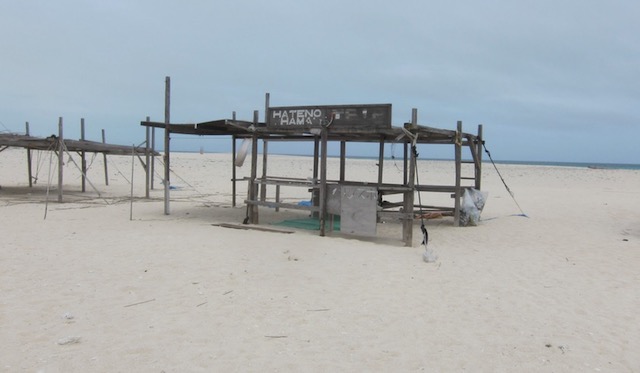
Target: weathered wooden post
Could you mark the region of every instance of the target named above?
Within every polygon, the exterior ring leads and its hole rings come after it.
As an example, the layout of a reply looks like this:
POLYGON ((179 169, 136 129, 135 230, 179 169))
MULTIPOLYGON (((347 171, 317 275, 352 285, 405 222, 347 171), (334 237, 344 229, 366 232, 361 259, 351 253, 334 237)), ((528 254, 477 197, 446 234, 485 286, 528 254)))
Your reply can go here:
POLYGON ((263 180, 263 183, 260 186, 260 201, 265 201, 266 199, 266 183, 264 183, 266 179, 267 169, 267 159, 268 143, 267 139, 263 139, 263 150, 262 171, 262 175, 261 179, 263 180))
MULTIPOLYGON (((32 173, 32 168, 31 151, 28 147, 27 149, 27 163, 29 183, 29 187, 31 188, 33 183, 32 180, 33 180, 32 173)), ((26 130, 26 135, 28 136, 30 135, 29 122, 25 122, 26 130)))
POLYGON ((462 121, 457 121, 457 129, 454 141, 455 151, 455 182, 454 221, 454 226, 459 226, 461 200, 462 196, 461 179, 462 146, 462 121))
POLYGON ((165 127, 164 150, 164 212, 165 216, 170 214, 170 207, 169 203, 170 195, 170 77, 167 76, 165 80, 165 127))
POLYGON ((63 124, 63 118, 59 116, 59 122, 58 127, 59 131, 58 142, 58 202, 63 202, 63 169, 64 161, 63 163, 64 149, 63 124))
POLYGON ((475 167, 475 189, 481 190, 482 168, 482 161, 483 139, 483 125, 479 123, 478 128, 477 136, 476 153, 476 157, 477 161, 475 167))
POLYGON ((407 186, 408 180, 408 165, 409 159, 408 157, 409 145, 406 141, 403 144, 403 184, 407 186))
POLYGON ((379 150, 378 171, 378 186, 382 185, 383 179, 383 172, 384 152, 384 146, 385 142, 384 140, 384 136, 380 136, 379 150))
MULTIPOLYGON (((236 156, 236 142, 237 140, 236 135, 232 135, 232 192, 232 207, 236 206, 237 185, 236 156)), ((232 120, 235 121, 236 119, 236 113, 234 110, 232 113, 232 120)))
MULTIPOLYGON (((260 199, 263 203, 266 199, 266 187, 267 187, 265 182, 267 175, 267 169, 268 147, 268 142, 267 138, 263 138, 263 154, 262 175, 263 183, 261 184, 260 199)), ((270 97, 270 93, 265 93, 265 109, 264 118, 266 124, 269 120, 268 116, 270 97)), ((257 126, 257 122, 255 125, 257 126)))
MULTIPOLYGON (((236 135, 231 135, 231 206, 236 207, 236 194, 238 193, 237 188, 237 180, 236 180, 238 176, 236 170, 236 143, 237 139, 236 135)), ((236 121, 236 113, 235 111, 231 113, 231 120, 236 121)))
POLYGON ((321 130, 321 144, 320 177, 319 204, 319 210, 320 236, 325 236, 326 221, 327 209, 326 205, 327 183, 327 152, 328 132, 328 128, 323 126, 321 130))
POLYGON ((232 135, 232 171, 232 175, 231 179, 232 185, 232 207, 236 207, 236 176, 237 178, 236 169, 236 164, 235 166, 236 160, 236 135, 232 135))
POLYGON ((131 164, 132 164, 131 168, 130 197, 130 221, 134 220, 133 219, 133 203, 134 183, 134 176, 135 156, 135 144, 132 144, 132 160, 131 164))
MULTIPOLYGON (((417 163, 415 146, 418 146, 413 141, 410 137, 409 142, 411 149, 409 157, 408 174, 407 185, 409 189, 408 191, 404 193, 403 210, 405 216, 403 222, 403 240, 406 246, 412 246, 413 242, 413 216, 415 185, 416 163, 417 163)), ((415 128, 417 125, 417 109, 413 108, 412 113, 411 126, 410 130, 415 128)))
POLYGON ((153 190, 154 188, 155 168, 155 148, 156 150, 155 142, 155 127, 151 127, 151 150, 152 154, 154 154, 151 158, 150 173, 150 189, 153 190))
MULTIPOLYGON (((251 174, 249 182, 249 194, 248 198, 250 205, 248 206, 249 212, 249 220, 251 224, 259 224, 258 206, 256 205, 258 191, 256 179, 257 179, 258 139, 257 134, 254 130, 252 137, 252 146, 251 169, 251 174)), ((253 122, 254 126, 257 126, 259 116, 259 112, 255 109, 253 117, 253 122)))
MULTIPOLYGON (((150 132, 151 128, 148 126, 146 126, 145 154, 145 198, 148 199, 150 198, 150 188, 152 175, 150 172, 150 160, 151 156, 150 151, 151 148, 150 143, 150 132)), ((149 122, 151 117, 147 116, 145 121, 149 122)))
POLYGON ((341 182, 345 181, 346 173, 346 141, 341 141, 340 144, 340 171, 339 169, 340 174, 339 179, 341 182))
MULTIPOLYGON (((81 191, 84 192, 86 191, 86 174, 87 170, 86 157, 86 153, 83 149, 81 152, 81 171, 82 175, 81 184, 81 191)), ((81 133, 80 140, 83 141, 85 140, 85 125, 84 118, 81 118, 80 127, 81 125, 81 133)))
MULTIPOLYGON (((108 170, 107 161, 107 157, 106 153, 103 153, 104 168, 105 180, 105 185, 109 186, 108 170)), ((105 144, 106 144, 106 140, 105 131, 104 129, 101 130, 102 136, 102 143, 105 144)))
MULTIPOLYGON (((320 148, 320 136, 315 134, 314 139, 314 144, 313 167, 312 175, 313 181, 312 195, 311 197, 313 206, 319 206, 319 190, 316 188, 319 182, 319 170, 320 148)), ((319 214, 316 210, 312 214, 313 218, 317 218, 319 214)))

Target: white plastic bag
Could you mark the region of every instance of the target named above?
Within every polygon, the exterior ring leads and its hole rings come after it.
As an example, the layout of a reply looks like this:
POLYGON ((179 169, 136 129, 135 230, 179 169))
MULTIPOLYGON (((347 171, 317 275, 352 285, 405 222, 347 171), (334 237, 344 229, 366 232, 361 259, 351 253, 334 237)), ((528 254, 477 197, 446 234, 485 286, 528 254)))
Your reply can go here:
POLYGON ((471 188, 467 188, 464 192, 460 209, 460 215, 459 226, 476 226, 480 220, 480 215, 484 207, 488 193, 471 188))
POLYGON ((238 152, 236 157, 235 164, 238 167, 242 167, 242 166, 249 151, 249 147, 251 146, 252 142, 250 139, 244 139, 238 152))

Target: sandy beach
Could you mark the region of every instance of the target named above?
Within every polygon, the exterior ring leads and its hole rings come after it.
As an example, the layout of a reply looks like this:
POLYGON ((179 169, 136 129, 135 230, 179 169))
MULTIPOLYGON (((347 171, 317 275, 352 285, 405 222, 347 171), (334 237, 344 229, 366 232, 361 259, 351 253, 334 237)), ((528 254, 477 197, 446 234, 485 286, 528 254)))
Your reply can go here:
MULTIPOLYGON (((580 372, 638 372, 640 363, 640 171, 517 165, 499 165, 500 171, 527 217, 517 216, 521 213, 489 162, 484 164, 482 189, 490 193, 478 227, 453 227, 451 218, 427 220, 430 244, 440 258, 434 263, 424 263, 417 220, 413 248, 402 245, 400 223, 379 224, 376 238, 359 239, 335 232, 324 238, 310 231, 272 225, 305 212, 260 208, 261 226, 294 230, 290 234, 225 228, 213 224, 243 222, 246 183, 239 183, 238 207, 231 207, 231 155, 172 153, 171 215, 164 215, 160 177, 156 177, 150 200, 144 198, 143 169, 136 158, 112 156, 108 161, 109 186, 105 185, 102 156, 88 156, 90 185, 80 193, 81 177, 73 162, 65 161, 65 203, 56 203, 57 175, 49 175, 50 155, 34 153, 34 170, 39 179, 31 190, 28 186, 25 149, 8 149, 0 153, 0 207, 2 242, 0 261, 0 370, 8 372, 108 372, 281 371, 580 372), (54 182, 47 198, 47 178, 54 182), (134 200, 130 200, 132 167, 134 200)), ((271 156, 269 175, 312 177, 311 157, 271 156)), ((420 182, 451 183, 453 162, 420 160, 420 182)), ((352 159, 347 161, 347 179, 376 181, 376 160, 352 159)), ((292 202, 309 199, 306 189, 283 190, 283 198, 292 202)), ((396 163, 385 162, 385 179, 392 181, 402 177, 396 163)), ((449 197, 423 193, 422 199, 451 204, 449 197)), ((338 159, 329 159, 330 179, 337 176, 338 159)), ((250 173, 247 165, 239 169, 239 178, 250 173)))

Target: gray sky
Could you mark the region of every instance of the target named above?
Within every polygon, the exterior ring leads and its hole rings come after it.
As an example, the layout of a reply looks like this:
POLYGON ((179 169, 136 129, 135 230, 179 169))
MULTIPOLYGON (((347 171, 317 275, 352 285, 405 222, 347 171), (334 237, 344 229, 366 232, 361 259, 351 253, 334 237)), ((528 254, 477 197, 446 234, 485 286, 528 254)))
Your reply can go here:
MULTIPOLYGON (((164 76, 172 77, 172 122, 197 122, 226 118, 235 110, 239 118, 251 120, 253 110, 264 110, 264 92, 270 92, 272 106, 384 103, 393 103, 393 125, 410 121, 412 107, 418 108, 420 124, 452 129, 462 119, 466 131, 475 132, 478 123, 484 124, 487 146, 496 160, 523 160, 640 163, 640 23, 640 2, 635 0, 435 1, 272 0, 164 1, 112 0, 108 1, 33 0, 0 2, 0 49, 3 53, 0 71, 0 130, 23 131, 27 120, 34 135, 46 135, 57 132, 58 117, 64 117, 66 136, 79 138, 79 119, 85 117, 89 139, 99 140, 102 127, 106 130, 108 141, 127 145, 144 141, 144 130, 138 123, 148 115, 161 122, 164 116, 164 76)), ((174 144, 179 147, 229 149, 218 140, 176 138, 174 144)), ((453 157, 453 149, 424 148, 421 157, 453 157)))

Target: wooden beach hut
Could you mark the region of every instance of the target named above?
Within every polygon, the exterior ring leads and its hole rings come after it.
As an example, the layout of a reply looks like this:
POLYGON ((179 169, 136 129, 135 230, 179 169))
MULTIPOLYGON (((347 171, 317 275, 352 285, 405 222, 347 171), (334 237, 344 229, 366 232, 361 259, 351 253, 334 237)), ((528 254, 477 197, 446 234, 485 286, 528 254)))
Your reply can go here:
POLYGON ((269 106, 269 94, 266 95, 265 118, 262 123, 256 110, 252 121, 225 119, 196 123, 170 123, 168 112, 168 95, 164 122, 142 121, 141 126, 165 129, 165 214, 169 214, 169 183, 170 133, 205 136, 230 135, 233 142, 232 161, 233 205, 236 198, 236 182, 248 181, 247 216, 245 223, 259 224, 259 207, 269 207, 305 210, 319 218, 321 236, 326 235, 329 217, 340 215, 343 233, 365 236, 375 234, 375 224, 381 220, 398 220, 402 222, 402 241, 408 246, 412 245, 415 214, 435 211, 453 217, 453 224, 457 225, 459 221, 461 199, 466 188, 481 189, 482 153, 482 124, 475 134, 463 132, 462 123, 458 122, 455 130, 439 129, 417 123, 417 110, 413 109, 411 122, 398 127, 391 125, 391 104, 326 105, 273 107, 269 106), (307 141, 314 143, 313 176, 310 180, 268 175, 268 143, 273 141, 307 141), (422 144, 442 144, 454 147, 455 159, 455 182, 451 185, 418 185, 416 181, 416 146, 422 144), (346 145, 354 142, 379 143, 378 183, 345 180, 346 145), (383 182, 384 145, 390 143, 403 144, 403 183, 391 184, 383 182), (236 142, 242 139, 251 141, 251 169, 249 178, 241 180, 236 179, 236 142), (282 202, 279 194, 281 186, 306 188, 311 191, 312 203, 303 205, 282 202), (338 142, 340 146, 340 167, 338 180, 327 179, 327 146, 328 142, 338 142), (451 206, 431 206, 425 203, 416 205, 415 193, 450 193, 453 202, 451 206), (382 203, 382 195, 402 195, 402 203, 382 203), (262 140, 262 173, 258 175, 258 145, 262 140), (471 163, 474 171, 469 175, 462 175, 462 163, 471 163), (267 197, 267 186, 276 192, 274 197, 267 197), (464 149, 471 155, 463 159, 464 149))

